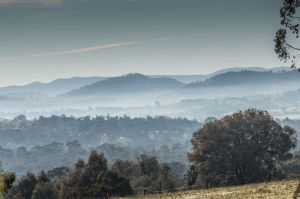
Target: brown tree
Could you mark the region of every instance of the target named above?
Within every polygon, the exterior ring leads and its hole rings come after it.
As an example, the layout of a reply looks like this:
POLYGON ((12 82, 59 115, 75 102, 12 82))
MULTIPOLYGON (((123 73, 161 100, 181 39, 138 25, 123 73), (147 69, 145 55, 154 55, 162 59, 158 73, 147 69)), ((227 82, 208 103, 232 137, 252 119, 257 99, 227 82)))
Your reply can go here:
POLYGON ((198 185, 205 187, 249 183, 270 180, 275 177, 280 173, 280 164, 285 160, 291 157, 290 150, 296 147, 296 135, 295 130, 287 126, 281 127, 267 112, 254 109, 250 109, 243 112, 234 113, 219 120, 210 122, 205 125, 201 129, 194 133, 192 140, 193 149, 189 156, 190 161, 196 166, 199 173, 197 181, 198 185))

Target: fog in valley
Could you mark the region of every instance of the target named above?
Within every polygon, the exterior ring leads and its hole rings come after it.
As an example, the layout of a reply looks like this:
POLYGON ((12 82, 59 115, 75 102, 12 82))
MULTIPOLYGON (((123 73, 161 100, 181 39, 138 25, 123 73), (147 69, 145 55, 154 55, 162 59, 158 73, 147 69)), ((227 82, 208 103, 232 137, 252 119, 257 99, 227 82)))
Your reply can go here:
POLYGON ((228 198, 300 198, 300 15, 300 0, 89 0, 0 0, 0 199, 85 199, 142 198, 147 199, 228 198))
POLYGON ((92 77, 64 79, 55 80, 49 83, 34 83, 22 86, 13 86, 0 88, 0 116, 4 119, 11 119, 23 113, 28 119, 32 119, 42 116, 48 117, 52 115, 64 115, 78 117, 103 115, 139 117, 154 116, 161 115, 173 118, 181 117, 185 117, 192 120, 203 121, 208 117, 214 117, 219 118, 229 113, 245 109, 251 107, 256 107, 264 110, 268 110, 274 117, 278 118, 293 117, 297 118, 298 114, 299 82, 299 73, 292 71, 288 68, 276 68, 272 71, 266 69, 252 68, 240 70, 236 69, 221 71, 211 75, 203 76, 184 75, 168 76, 148 76, 141 74, 133 73, 115 77, 92 77))
POLYGON ((189 164, 186 153, 191 149, 190 141, 192 134, 204 124, 232 113, 254 107, 262 110, 266 110, 282 124, 286 124, 300 130, 300 73, 289 68, 282 67, 273 69, 255 68, 244 69, 236 68, 218 71, 210 75, 165 75, 149 76, 141 74, 133 73, 115 77, 79 77, 67 79, 60 79, 47 83, 41 83, 37 82, 22 86, 12 86, 0 88, 0 115, 1 119, 0 124, 0 153, 5 170, 17 172, 18 176, 30 170, 34 172, 51 169, 60 166, 71 166, 80 158, 85 159, 91 150, 96 150, 105 154, 109 162, 121 159, 133 160, 140 154, 144 153, 156 156, 159 160, 167 163, 177 169, 178 175, 183 175, 189 164))

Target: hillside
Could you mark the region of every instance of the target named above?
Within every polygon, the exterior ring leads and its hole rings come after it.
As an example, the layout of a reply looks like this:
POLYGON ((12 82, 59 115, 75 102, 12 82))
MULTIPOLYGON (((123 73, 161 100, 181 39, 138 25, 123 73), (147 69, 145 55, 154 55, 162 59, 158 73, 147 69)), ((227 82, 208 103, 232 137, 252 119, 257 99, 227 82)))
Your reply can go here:
POLYGON ((263 183, 246 185, 242 186, 236 186, 221 188, 217 188, 204 190, 184 191, 180 192, 151 195, 143 197, 128 197, 131 199, 136 199, 140 198, 149 199, 161 199, 159 198, 168 199, 218 199, 255 199, 259 198, 268 199, 295 199, 300 198, 300 193, 299 180, 283 180, 285 181, 280 181, 268 183, 263 183))
POLYGON ((163 77, 165 78, 153 78, 140 74, 134 73, 136 74, 129 74, 124 76, 116 77, 109 78, 78 89, 76 89, 62 96, 75 96, 96 95, 111 94, 132 93, 138 93, 158 91, 181 88, 186 85, 174 79, 163 77))
POLYGON ((72 77, 74 78, 64 79, 59 79, 46 83, 36 82, 32 83, 22 86, 12 86, 4 87, 0 88, 0 94, 20 95, 22 96, 27 93, 33 93, 45 95, 54 96, 62 93, 67 92, 73 89, 91 84, 92 83, 105 79, 105 77, 72 77))
POLYGON ((253 71, 254 72, 269 72, 271 71, 275 73, 291 71, 291 70, 293 70, 288 67, 277 67, 273 68, 255 67, 250 67, 244 68, 238 67, 234 67, 232 68, 222 69, 206 75, 150 75, 150 77, 166 77, 175 79, 184 83, 189 84, 195 82, 203 81, 218 75, 230 72, 253 71))
POLYGON ((188 84, 192 83, 193 82, 202 81, 207 79, 211 76, 209 75, 149 75, 149 77, 154 78, 170 78, 175 79, 183 83, 188 84))
POLYGON ((296 71, 280 72, 268 72, 245 71, 242 71, 238 72, 229 72, 217 75, 214 76, 208 79, 203 81, 199 81, 188 85, 189 88, 198 88, 209 87, 232 86, 251 85, 251 86, 267 84, 267 85, 274 84, 285 84, 300 83, 300 73, 296 71))
MULTIPOLYGON (((0 95, 9 95, 18 97, 31 96, 44 96, 42 95, 50 96, 54 96, 80 89, 81 88, 106 79, 115 79, 119 77, 112 78, 101 76, 96 76, 94 77, 81 77, 63 78, 44 83, 40 82, 34 82, 29 84, 18 86, 14 86, 0 87, 0 95)), ((164 81, 169 80, 178 80, 177 85, 178 83, 185 84, 191 84, 190 87, 202 85, 203 86, 213 86, 210 84, 216 84, 217 80, 223 77, 225 81, 226 79, 227 73, 234 73, 238 76, 241 71, 263 72, 267 72, 271 71, 276 74, 285 71, 290 71, 290 69, 285 67, 273 68, 269 69, 260 67, 251 67, 247 68, 230 68, 217 71, 210 74, 204 75, 154 75, 144 76, 153 79, 160 80, 164 79, 164 81), (219 76, 216 79, 215 76, 219 76)), ((130 74, 133 75, 138 75, 142 76, 143 75, 137 74, 130 74)), ((222 81, 218 84, 222 85, 222 81)), ((238 77, 236 77, 237 81, 238 77)), ((111 82, 112 80, 108 81, 111 82)))

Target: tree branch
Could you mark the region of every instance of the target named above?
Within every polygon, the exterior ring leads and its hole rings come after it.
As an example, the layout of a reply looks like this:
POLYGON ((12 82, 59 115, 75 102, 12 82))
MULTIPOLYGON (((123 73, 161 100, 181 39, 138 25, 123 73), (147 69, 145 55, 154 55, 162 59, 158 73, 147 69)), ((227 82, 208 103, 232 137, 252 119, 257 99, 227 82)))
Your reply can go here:
POLYGON ((290 48, 294 49, 295 50, 299 50, 300 52, 300 48, 295 47, 287 43, 285 44, 290 48))

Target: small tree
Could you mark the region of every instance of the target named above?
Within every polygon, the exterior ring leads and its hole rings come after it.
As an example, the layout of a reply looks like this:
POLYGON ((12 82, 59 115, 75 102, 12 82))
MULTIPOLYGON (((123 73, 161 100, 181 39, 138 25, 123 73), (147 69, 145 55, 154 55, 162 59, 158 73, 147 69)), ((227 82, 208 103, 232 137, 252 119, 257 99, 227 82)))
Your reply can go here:
POLYGON ((176 186, 176 178, 174 174, 172 172, 169 166, 162 164, 159 168, 159 175, 157 179, 155 184, 156 186, 156 191, 157 189, 160 194, 163 191, 175 191, 173 190, 176 186))
POLYGON ((116 160, 111 167, 111 171, 118 173, 120 176, 131 180, 132 179, 137 175, 136 171, 137 169, 135 164, 134 163, 134 162, 127 160, 116 160))
POLYGON ((250 109, 243 112, 239 112, 232 115, 226 116, 220 120, 208 123, 199 130, 194 133, 192 140, 193 149, 189 156, 190 161, 196 166, 199 172, 197 181, 199 185, 204 187, 236 184, 241 184, 269 180, 279 174, 279 165, 285 160, 291 157, 290 150, 295 148, 296 138, 295 130, 287 126, 281 127, 267 112, 254 109, 250 109))
POLYGON ((121 196, 128 195, 132 194, 132 188, 130 187, 129 180, 119 176, 118 173, 108 170, 107 161, 103 154, 99 154, 95 151, 92 151, 86 163, 81 160, 77 161, 74 168, 69 171, 59 182, 60 198, 70 198, 74 199, 78 198, 108 198, 112 196, 121 196))
POLYGON ((15 173, 2 172, 4 173, 1 174, 1 178, 3 181, 3 191, 5 195, 10 189, 11 189, 16 178, 16 177, 15 173))
POLYGON ((31 173, 27 173, 26 175, 21 178, 15 186, 11 188, 6 198, 11 199, 31 199, 31 197, 36 185, 37 185, 38 181, 35 176, 35 175, 31 173))
POLYGON ((159 173, 159 164, 156 157, 150 156, 148 156, 144 154, 137 157, 137 166, 138 171, 141 176, 148 176, 151 180, 155 181, 158 177, 159 173))
POLYGON ((42 182, 38 184, 37 185, 34 190, 32 195, 32 199, 59 199, 59 195, 57 190, 54 185, 50 182, 42 182))
POLYGON ((186 183, 189 188, 191 189, 196 183, 198 177, 198 173, 197 168, 195 165, 191 165, 185 176, 186 183))
POLYGON ((110 171, 105 171, 98 175, 98 177, 96 185, 97 189, 99 189, 102 194, 103 198, 109 198, 113 196, 124 196, 133 194, 133 191, 130 185, 129 180, 119 176, 117 173, 110 171))

